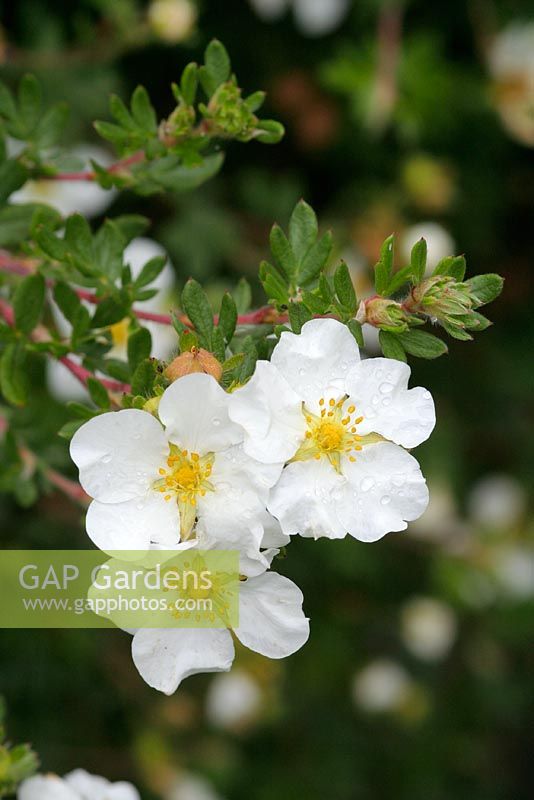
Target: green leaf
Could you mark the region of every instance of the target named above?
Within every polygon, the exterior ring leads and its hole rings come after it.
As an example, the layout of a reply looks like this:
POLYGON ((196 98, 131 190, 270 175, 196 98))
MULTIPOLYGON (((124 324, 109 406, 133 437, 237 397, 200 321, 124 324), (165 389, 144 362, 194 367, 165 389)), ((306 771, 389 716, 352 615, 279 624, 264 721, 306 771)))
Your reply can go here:
POLYGON ((198 187, 211 178, 220 170, 224 160, 224 153, 215 153, 204 158, 200 163, 189 166, 182 164, 179 157, 173 154, 141 164, 135 170, 136 190, 139 194, 148 195, 167 190, 178 192, 189 191, 198 187))
POLYGON ((389 283, 385 292, 388 296, 393 294, 399 290, 403 286, 412 279, 413 273, 413 268, 411 263, 394 273, 389 283))
POLYGON ((165 267, 167 260, 167 256, 156 256, 148 261, 143 267, 137 278, 135 279, 134 284, 135 288, 141 288, 153 282, 159 275, 165 267))
POLYGON ((27 277, 18 285, 13 298, 13 306, 15 318, 15 327, 24 334, 29 334, 35 328, 39 321, 42 313, 45 297, 45 281, 41 274, 35 274, 27 277))
POLYGON ((198 85, 198 65, 193 62, 187 65, 183 71, 180 84, 180 88, 183 99, 186 104, 191 106, 195 102, 198 85))
POLYGON ((257 124, 257 130, 262 132, 257 133, 256 136, 257 141, 264 144, 278 144, 285 135, 285 129, 283 125, 277 121, 273 120, 259 120, 257 124))
POLYGON ((447 345, 442 340, 435 336, 426 332, 418 330, 410 330, 397 336, 404 348, 409 354, 426 359, 434 359, 448 352, 447 345))
POLYGON ((383 295, 386 293, 392 276, 394 255, 394 235, 390 235, 384 242, 381 248, 380 258, 375 267, 375 287, 378 294, 383 295))
POLYGON ((289 238, 293 252, 298 263, 300 265, 313 244, 314 245, 318 235, 318 223, 316 215, 312 207, 302 199, 296 206, 292 214, 289 225, 289 238))
POLYGON ((30 133, 36 125, 40 117, 42 97, 40 85, 35 76, 31 74, 26 74, 22 78, 19 84, 18 95, 18 106, 19 116, 27 132, 30 133))
POLYGON ((303 303, 297 303, 291 302, 288 309, 289 318, 293 332, 299 334, 304 324, 313 318, 310 312, 303 303))
POLYGON ((354 319, 351 319, 346 323, 348 328, 352 334, 357 343, 360 348, 364 348, 364 339, 361 324, 354 319))
POLYGON ((405 362, 407 361, 405 350, 399 340, 399 336, 390 332, 379 330, 379 342, 385 357, 405 362))
POLYGON ((249 283, 243 276, 238 282, 233 292, 233 296, 235 301, 238 313, 241 314, 245 313, 250 307, 252 300, 252 291, 249 283))
POLYGON ((464 280, 466 269, 466 261, 464 256, 448 256, 440 261, 435 268, 432 274, 433 276, 440 275, 446 275, 454 278, 456 282, 461 282, 464 280))
POLYGON ((72 323, 75 315, 80 305, 80 299, 76 293, 67 283, 61 282, 57 282, 54 287, 53 293, 54 295, 54 299, 63 314, 68 321, 72 323))
POLYGON ((463 327, 442 321, 441 324, 445 331, 453 338, 463 341, 470 341, 474 339, 463 327))
POLYGON ((221 329, 217 327, 215 327, 212 333, 211 347, 211 351, 218 361, 222 363, 225 359, 225 343, 221 329))
POLYGON ((279 225, 275 224, 272 228, 270 234, 270 247, 276 263, 279 268, 286 274, 290 281, 295 277, 297 270, 297 262, 289 241, 279 225))
POLYGON ((316 280, 320 273, 326 268, 332 251, 333 246, 332 233, 329 231, 314 244, 308 251, 302 260, 297 279, 300 286, 305 286, 316 280))
POLYGON ((40 148, 45 149, 56 145, 64 130, 68 120, 69 112, 69 106, 65 103, 60 103, 47 111, 39 121, 34 131, 33 138, 40 148))
POLYGON ((27 393, 26 354, 24 343, 20 341, 8 343, 5 349, 0 360, 0 387, 4 396, 9 403, 19 406, 25 403, 27 393))
POLYGON ((0 82, 0 115, 8 120, 14 120, 17 116, 16 106, 11 91, 7 88, 3 82, 0 82))
POLYGON ((463 318, 462 317, 462 321, 465 326, 468 330, 481 331, 485 330, 492 325, 491 321, 483 315, 479 313, 474 311, 470 311, 470 313, 463 318))
POLYGON ((251 377, 254 372, 258 355, 257 349, 251 336, 249 336, 244 339, 241 352, 244 354, 243 360, 237 372, 236 380, 242 384, 251 377))
POLYGON ((289 295, 286 282, 275 267, 266 261, 261 261, 259 271, 259 276, 268 298, 280 306, 284 306, 288 304, 289 300, 289 295))
POLYGON ((108 297, 99 302, 92 320, 92 326, 95 328, 107 327, 122 321, 128 313, 129 309, 125 303, 115 297, 108 297))
POLYGON ((357 308, 357 298, 349 270, 345 262, 342 261, 334 273, 334 285, 338 299, 344 310, 351 315, 355 315, 357 308))
POLYGON ((0 247, 18 245, 21 241, 30 237, 30 230, 36 221, 52 229, 57 227, 61 221, 61 216, 56 210, 43 204, 31 204, 5 206, 0 211, 0 247))
POLYGON ((65 240, 73 251, 88 262, 92 261, 92 234, 88 221, 80 214, 76 214, 69 216, 66 222, 65 233, 65 240))
POLYGON ((221 84, 227 81, 230 77, 231 65, 227 51, 220 41, 213 39, 207 47, 205 54, 205 66, 216 88, 221 84))
POLYGON ((132 115, 136 123, 143 129, 148 132, 153 133, 157 132, 157 117, 154 109, 152 105, 147 90, 142 86, 137 86, 133 93, 131 101, 131 107, 132 115))
POLYGON ((85 420, 80 419, 70 421, 64 424, 58 432, 58 435, 65 440, 70 441, 78 429, 84 424, 85 420))
POLYGON ((427 261, 427 244, 424 238, 422 238, 417 242, 416 242, 411 251, 411 264, 414 283, 417 284, 421 282, 425 274, 427 261))
POLYGON ((107 391, 100 381, 93 377, 89 377, 86 384, 91 398, 97 407, 106 410, 110 408, 110 399, 107 391))
POLYGON ((208 299, 204 291, 198 282, 194 278, 187 281, 182 292, 181 300, 182 306, 191 321, 200 340, 204 347, 209 350, 211 349, 211 339, 214 326, 213 317, 213 313, 208 299))
POLYGON ((124 240, 124 244, 125 246, 131 242, 134 238, 141 236, 145 233, 150 225, 150 221, 144 216, 136 214, 127 214, 116 217, 114 217, 113 222, 116 228, 118 228, 124 240))
POLYGON ((464 283, 469 287, 471 295, 478 305, 484 305, 491 302, 499 296, 502 291, 504 280, 502 277, 496 274, 486 274, 475 276, 464 283))
POLYGON ((0 166, 0 203, 5 202, 10 195, 24 184, 28 177, 28 173, 25 167, 16 160, 12 159, 3 162, 0 166))
POLYGON ((248 96, 245 100, 245 104, 250 111, 254 113, 262 106, 264 102, 267 94, 263 91, 258 91, 248 96))
POLYGON ((132 379, 132 394, 148 397, 153 393, 153 389, 156 376, 156 363, 153 359, 147 358, 140 362, 135 370, 132 379))
POLYGON ((233 337, 237 323, 238 314, 236 304, 231 295, 228 292, 223 295, 220 311, 218 325, 227 344, 230 342, 233 337))
POLYGON ((129 334, 127 346, 127 354, 129 366, 132 373, 135 371, 140 362, 146 359, 150 356, 152 347, 152 338, 150 332, 147 328, 141 327, 129 334))

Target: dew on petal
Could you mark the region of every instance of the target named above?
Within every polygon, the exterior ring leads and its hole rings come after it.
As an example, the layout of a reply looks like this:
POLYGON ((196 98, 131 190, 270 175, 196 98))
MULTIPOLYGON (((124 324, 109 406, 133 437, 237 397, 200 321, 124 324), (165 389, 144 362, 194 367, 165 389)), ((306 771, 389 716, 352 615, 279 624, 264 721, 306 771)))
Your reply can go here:
POLYGON ((375 485, 375 481, 372 477, 368 476, 361 481, 360 486, 361 491, 364 492, 370 491, 375 485))
POLYGON ((388 394, 392 392, 394 388, 393 384, 392 384, 388 382, 383 382, 385 383, 380 384, 379 389, 380 393, 384 394, 388 394))
POLYGON ((391 501, 391 497, 388 495, 384 495, 380 500, 381 505, 388 505, 391 501))

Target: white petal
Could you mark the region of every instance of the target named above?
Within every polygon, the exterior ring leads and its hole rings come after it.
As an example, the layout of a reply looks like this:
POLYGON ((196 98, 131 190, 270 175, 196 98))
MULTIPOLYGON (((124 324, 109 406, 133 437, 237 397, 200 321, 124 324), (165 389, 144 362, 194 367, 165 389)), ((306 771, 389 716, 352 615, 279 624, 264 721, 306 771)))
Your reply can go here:
POLYGON ((22 782, 18 789, 17 800, 80 800, 78 793, 73 790, 60 778, 54 775, 36 775, 22 782))
POLYGON ((289 535, 299 534, 306 537, 318 538, 322 537, 333 538, 343 538, 348 531, 340 521, 337 514, 337 507, 346 479, 339 475, 325 458, 289 464, 283 471, 279 481, 272 491, 267 510, 279 520, 284 534, 289 535))
POLYGON ((427 439, 435 426, 435 409, 431 394, 420 386, 407 390, 410 373, 410 367, 403 362, 384 358, 374 358, 363 361, 352 370, 347 382, 347 390, 356 407, 356 414, 365 418, 358 426, 358 434, 378 433, 400 445, 409 448, 414 447, 427 439))
POLYGON ((75 433, 70 446, 71 457, 78 467, 81 486, 90 496, 104 503, 116 503, 126 501, 143 495, 157 477, 158 469, 164 462, 169 450, 167 441, 161 425, 152 415, 144 411, 133 409, 127 409, 116 412, 109 412, 95 417, 87 422, 75 433))
POLYGON ((272 356, 272 361, 301 399, 306 401, 309 407, 315 403, 330 389, 345 392, 345 382, 348 370, 352 369, 360 360, 359 349, 352 335, 346 326, 334 319, 316 319, 305 323, 300 334, 284 332, 274 350, 272 356))
POLYGON ((408 522, 417 519, 425 510, 428 504, 428 490, 416 459, 400 447, 391 443, 380 443, 367 446, 359 453, 354 464, 344 459, 343 470, 348 482, 343 488, 337 507, 337 513, 340 520, 350 534, 361 541, 375 541, 389 532, 405 530, 408 522))
POLYGON ((132 656, 137 669, 147 684, 169 695, 175 692, 182 680, 196 673, 229 671, 234 658, 234 647, 230 633, 226 630, 204 629, 184 629, 142 629, 136 633, 132 642, 132 656))
POLYGON ((309 622, 302 610, 303 597, 299 588, 290 580, 274 572, 268 572, 260 576, 250 579, 240 585, 239 620, 239 627, 234 631, 239 640, 247 647, 270 658, 282 658, 290 655, 302 647, 309 637, 309 622))
POLYGON ((86 526, 88 535, 98 548, 108 553, 117 550, 148 550, 152 541, 172 548, 178 544, 180 535, 179 513, 176 503, 172 500, 166 502, 162 494, 150 490, 145 496, 121 503, 102 503, 94 500, 87 511, 86 526))
POLYGON ((294 455, 304 436, 306 425, 302 410, 302 398, 294 392, 278 370, 270 362, 258 360, 254 374, 246 385, 232 393, 230 401, 230 418, 245 428, 245 451, 252 457, 269 463, 286 461, 294 455))
POLYGON ((77 769, 64 776, 65 780, 71 788, 77 792, 76 796, 85 800, 140 800, 140 796, 138 792, 132 784, 123 781, 112 783, 100 776, 92 775, 81 769, 77 769))
POLYGON ((184 376, 176 381, 164 392, 159 405, 159 416, 166 429, 169 440, 190 451, 205 454, 212 451, 217 452, 243 440, 243 430, 229 419, 228 412, 230 395, 223 390, 212 376, 198 373, 184 376))

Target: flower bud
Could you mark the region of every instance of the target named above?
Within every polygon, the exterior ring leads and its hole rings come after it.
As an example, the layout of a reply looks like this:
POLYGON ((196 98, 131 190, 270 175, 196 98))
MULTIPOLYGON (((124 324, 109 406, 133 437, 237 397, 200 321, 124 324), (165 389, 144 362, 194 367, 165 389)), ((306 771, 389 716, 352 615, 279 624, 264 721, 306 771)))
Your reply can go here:
POLYGON ((218 360, 209 352, 202 348, 192 347, 190 351, 184 352, 170 363, 165 369, 164 374, 169 380, 174 381, 186 375, 194 373, 204 373, 213 376, 218 382, 222 376, 222 366, 218 360))
POLYGON ((207 108, 201 108, 205 118, 212 132, 220 137, 234 139, 244 142, 251 140, 257 133, 258 119, 242 98, 240 89, 233 79, 225 83, 221 84, 212 97, 207 108))
POLYGON ((375 296, 361 302, 360 307, 356 316, 357 321, 361 323, 367 323, 377 328, 393 332, 402 332, 408 330, 409 324, 409 316, 400 304, 393 300, 379 296, 375 296))
POLYGON ((422 282, 413 288, 406 304, 411 311, 422 313, 442 322, 450 324, 456 324, 462 322, 461 318, 470 313, 473 307, 473 302, 469 288, 465 283, 457 283, 452 276, 437 275, 422 282))

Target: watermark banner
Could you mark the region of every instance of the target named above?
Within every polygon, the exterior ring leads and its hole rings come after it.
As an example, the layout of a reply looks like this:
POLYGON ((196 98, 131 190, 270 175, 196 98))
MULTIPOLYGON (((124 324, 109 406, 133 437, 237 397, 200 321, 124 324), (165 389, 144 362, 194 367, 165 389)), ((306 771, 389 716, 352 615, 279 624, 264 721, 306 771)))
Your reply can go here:
POLYGON ((125 629, 148 628, 237 628, 239 621, 239 551, 224 550, 202 551, 193 550, 173 551, 117 551, 108 555, 96 550, 5 550, 0 557, 0 628, 89 628, 120 627, 125 629))

